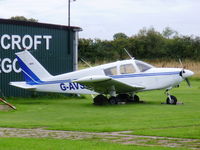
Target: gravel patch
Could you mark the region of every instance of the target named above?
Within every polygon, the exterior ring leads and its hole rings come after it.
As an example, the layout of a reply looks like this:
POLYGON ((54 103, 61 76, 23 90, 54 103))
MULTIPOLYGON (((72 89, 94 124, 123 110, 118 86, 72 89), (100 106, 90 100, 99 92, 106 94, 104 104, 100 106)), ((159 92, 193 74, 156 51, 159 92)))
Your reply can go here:
POLYGON ((200 139, 193 139, 177 138, 161 137, 155 136, 151 136, 131 135, 132 131, 128 131, 110 132, 88 132, 70 131, 50 130, 41 129, 41 128, 34 129, 30 129, 10 128, 0 128, 0 137, 13 137, 34 138, 45 138, 66 139, 71 139, 75 140, 82 139, 91 139, 109 142, 132 145, 153 146, 174 147, 181 147, 193 149, 198 149, 200 150, 200 139))
POLYGON ((11 108, 7 105, 2 104, 4 105, 2 105, 1 103, 0 107, 0 111, 8 111, 13 109, 11 108))

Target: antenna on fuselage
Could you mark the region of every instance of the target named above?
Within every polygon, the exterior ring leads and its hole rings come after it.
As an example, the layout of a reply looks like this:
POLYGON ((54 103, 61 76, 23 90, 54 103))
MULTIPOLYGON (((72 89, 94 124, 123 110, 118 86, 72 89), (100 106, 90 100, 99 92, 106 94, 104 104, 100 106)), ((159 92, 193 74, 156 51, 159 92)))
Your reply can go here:
POLYGON ((128 56, 132 59, 134 59, 134 57, 132 57, 128 51, 127 51, 125 47, 124 49, 128 56))
POLYGON ((81 61, 82 61, 87 65, 90 67, 93 67, 83 59, 81 58, 80 57, 81 61))

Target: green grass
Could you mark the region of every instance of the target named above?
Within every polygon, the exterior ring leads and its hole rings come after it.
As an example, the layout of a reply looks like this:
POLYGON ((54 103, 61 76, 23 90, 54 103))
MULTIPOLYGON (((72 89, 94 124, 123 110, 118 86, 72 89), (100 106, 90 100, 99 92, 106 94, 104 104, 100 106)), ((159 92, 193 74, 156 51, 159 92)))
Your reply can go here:
POLYGON ((146 102, 143 104, 134 104, 111 106, 96 106, 92 105, 92 98, 88 96, 88 97, 80 99, 81 98, 60 98, 56 99, 52 98, 43 98, 27 99, 19 98, 9 99, 9 102, 13 103, 17 107, 17 111, 0 112, 0 126, 3 127, 32 128, 41 127, 45 127, 49 129, 62 130, 94 131, 98 132, 105 131, 121 131, 128 130, 133 131, 133 134, 176 137, 193 138, 200 138, 200 80, 192 80, 191 85, 192 83, 193 88, 188 88, 185 83, 179 88, 171 90, 171 94, 175 95, 185 105, 161 105, 161 102, 165 102, 166 96, 164 95, 164 91, 155 91, 139 93, 139 97, 146 102))
POLYGON ((134 150, 160 150, 187 150, 185 149, 181 148, 177 148, 157 147, 151 147, 139 146, 129 145, 125 145, 110 143, 96 141, 86 140, 72 140, 44 139, 24 138, 0 138, 0 150, 134 150))

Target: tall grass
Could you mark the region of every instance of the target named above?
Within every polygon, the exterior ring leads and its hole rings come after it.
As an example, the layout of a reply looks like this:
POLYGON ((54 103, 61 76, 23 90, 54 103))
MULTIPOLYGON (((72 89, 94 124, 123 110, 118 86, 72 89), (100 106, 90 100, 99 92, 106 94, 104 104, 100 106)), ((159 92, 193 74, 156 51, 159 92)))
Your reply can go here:
MULTIPOLYGON (((170 60, 166 61, 168 60, 152 60, 148 61, 149 60, 145 61, 148 62, 157 67, 175 67, 180 68, 182 67, 179 61, 170 60)), ((194 72, 194 74, 195 72, 194 77, 200 77, 200 62, 189 60, 184 60, 183 62, 182 60, 183 67, 186 69, 188 69, 194 72)))

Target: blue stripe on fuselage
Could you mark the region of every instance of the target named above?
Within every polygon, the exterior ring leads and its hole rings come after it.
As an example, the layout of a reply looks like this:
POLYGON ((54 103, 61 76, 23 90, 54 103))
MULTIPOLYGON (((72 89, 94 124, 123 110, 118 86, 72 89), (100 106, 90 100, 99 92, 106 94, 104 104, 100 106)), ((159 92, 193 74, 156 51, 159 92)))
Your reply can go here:
POLYGON ((69 83, 73 81, 70 79, 67 80, 62 80, 48 81, 42 81, 38 83, 28 83, 26 84, 35 85, 41 85, 50 84, 63 83, 69 83))
POLYGON ((173 75, 181 73, 179 72, 161 72, 157 73, 144 73, 140 74, 142 73, 138 74, 131 74, 117 75, 113 75, 109 77, 116 78, 126 78, 139 77, 154 76, 158 76, 173 75))
MULTIPOLYGON (((159 76, 172 75, 176 75, 177 73, 177 75, 181 72, 162 72, 158 73, 149 73, 131 74, 117 75, 109 76, 115 79, 124 78, 128 78, 139 77, 154 76, 159 76)), ((49 84, 64 83, 68 82, 69 83, 73 81, 69 79, 67 80, 63 80, 47 81, 42 81, 38 83, 31 83, 31 85, 40 85, 49 84)), ((75 80, 74 78, 73 80, 75 80)), ((29 82, 28 84, 30 84, 29 82)))

